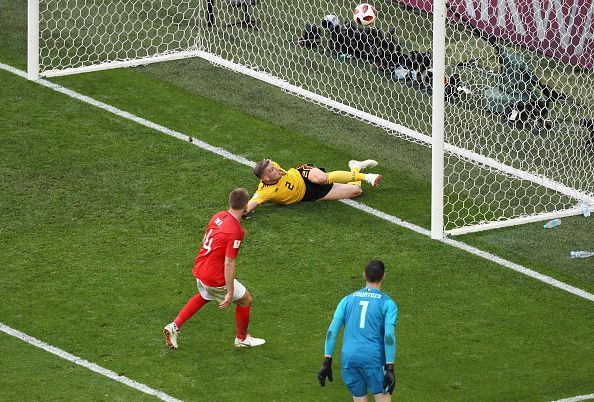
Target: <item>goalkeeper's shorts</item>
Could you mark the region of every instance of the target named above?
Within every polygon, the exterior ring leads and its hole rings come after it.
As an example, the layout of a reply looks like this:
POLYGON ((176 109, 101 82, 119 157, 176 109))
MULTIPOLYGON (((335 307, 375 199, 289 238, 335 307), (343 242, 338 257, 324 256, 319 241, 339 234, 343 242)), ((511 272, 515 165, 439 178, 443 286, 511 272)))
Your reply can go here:
MULTIPOLYGON (((301 175, 304 181, 306 189, 303 197, 301 201, 315 201, 320 199, 324 197, 332 190, 333 184, 319 184, 313 183, 309 180, 308 176, 311 169, 316 168, 315 166, 304 164, 301 165, 297 166, 296 170, 297 169, 301 175)), ((323 168, 317 168, 323 171, 326 170, 323 168)))
POLYGON ((353 397, 361 397, 365 396, 370 392, 373 394, 379 394, 384 392, 383 386, 384 374, 384 367, 365 368, 361 367, 352 367, 348 368, 342 368, 341 372, 343 380, 353 397))

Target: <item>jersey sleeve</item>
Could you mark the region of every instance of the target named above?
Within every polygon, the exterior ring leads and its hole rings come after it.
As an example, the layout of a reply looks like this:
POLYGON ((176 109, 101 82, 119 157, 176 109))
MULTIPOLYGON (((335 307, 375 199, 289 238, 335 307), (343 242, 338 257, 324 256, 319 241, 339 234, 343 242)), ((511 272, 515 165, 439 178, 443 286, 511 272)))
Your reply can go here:
POLYGON ((384 312, 384 348, 386 363, 395 363, 396 346, 396 342, 395 329, 397 319, 398 311, 396 303, 392 300, 390 300, 385 303, 383 308, 384 312))
POLYGON ((344 323, 344 319, 347 301, 348 301, 348 296, 341 300, 335 311, 332 321, 327 332, 326 337, 324 349, 324 354, 331 356, 333 352, 335 345, 337 336, 340 330, 344 323))
POLYGON ((251 199, 251 201, 253 201, 259 204, 263 204, 264 202, 268 201, 268 198, 266 192, 262 191, 262 190, 260 187, 253 195, 251 199))
POLYGON ((243 233, 238 232, 236 233, 231 233, 229 236, 225 255, 226 257, 236 259, 244 237, 243 233))

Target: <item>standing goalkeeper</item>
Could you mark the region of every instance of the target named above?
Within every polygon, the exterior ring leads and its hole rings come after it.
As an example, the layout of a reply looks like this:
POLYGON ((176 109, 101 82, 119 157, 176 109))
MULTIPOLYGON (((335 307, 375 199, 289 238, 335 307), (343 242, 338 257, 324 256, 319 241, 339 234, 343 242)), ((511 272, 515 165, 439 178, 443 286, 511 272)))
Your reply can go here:
POLYGON ((366 402, 368 392, 374 394, 375 401, 390 401, 395 384, 394 367, 396 346, 395 337, 395 328, 397 317, 397 304, 380 290, 384 275, 384 263, 378 260, 369 261, 365 268, 364 277, 366 281, 366 287, 343 298, 336 309, 326 336, 324 362, 318 373, 318 380, 323 387, 327 378, 332 382, 332 355, 338 333, 344 324, 344 331, 341 358, 342 366, 341 371, 344 383, 351 393, 355 402, 366 402))

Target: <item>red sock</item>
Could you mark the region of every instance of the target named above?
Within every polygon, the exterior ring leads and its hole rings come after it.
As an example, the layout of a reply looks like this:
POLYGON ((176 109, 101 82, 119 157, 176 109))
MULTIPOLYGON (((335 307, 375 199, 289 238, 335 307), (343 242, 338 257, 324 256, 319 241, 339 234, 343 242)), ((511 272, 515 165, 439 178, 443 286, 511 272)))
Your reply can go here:
POLYGON ((205 300, 199 293, 190 299, 179 313, 174 322, 177 326, 179 328, 191 317, 206 304, 209 300, 205 300))
POLYGON ((251 306, 243 307, 237 305, 235 313, 236 323, 236 337, 241 340, 243 340, 247 337, 247 333, 250 317, 250 310, 251 306))

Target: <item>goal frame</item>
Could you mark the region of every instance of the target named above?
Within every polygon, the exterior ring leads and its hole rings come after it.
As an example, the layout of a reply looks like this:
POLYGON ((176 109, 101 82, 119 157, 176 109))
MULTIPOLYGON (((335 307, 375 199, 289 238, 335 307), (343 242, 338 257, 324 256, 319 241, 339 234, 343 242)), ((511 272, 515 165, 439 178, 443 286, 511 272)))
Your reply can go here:
POLYGON ((40 73, 39 0, 28 0, 27 76, 29 80, 37 80, 43 77, 53 77, 125 67, 131 67, 164 61, 168 61, 193 57, 198 57, 225 68, 254 78, 276 86, 290 93, 385 129, 390 132, 394 132, 431 147, 432 153, 431 182, 431 238, 442 239, 448 235, 457 235, 582 214, 583 210, 579 207, 496 221, 471 225, 449 230, 444 230, 444 161, 446 152, 471 161, 479 165, 495 169, 517 179, 526 180, 570 197, 587 203, 590 210, 594 210, 594 197, 551 179, 520 170, 474 152, 451 145, 444 142, 445 110, 445 74, 446 0, 434 0, 433 25, 433 58, 432 135, 429 136, 394 122, 386 120, 299 87, 270 74, 241 65, 204 51, 199 48, 200 38, 196 38, 194 49, 124 61, 116 61, 81 67, 47 71, 40 73))

